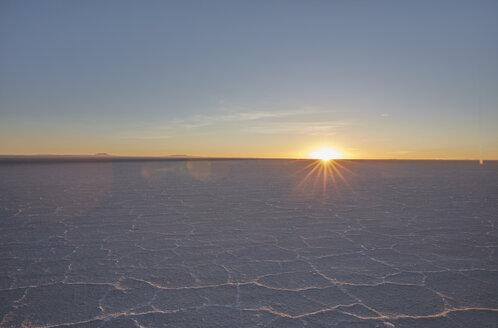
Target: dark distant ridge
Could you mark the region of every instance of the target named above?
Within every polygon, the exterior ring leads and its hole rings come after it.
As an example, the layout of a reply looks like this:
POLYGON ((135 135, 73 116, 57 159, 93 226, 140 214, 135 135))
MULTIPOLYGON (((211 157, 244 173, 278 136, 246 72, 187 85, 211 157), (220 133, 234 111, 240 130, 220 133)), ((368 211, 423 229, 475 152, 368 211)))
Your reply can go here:
POLYGON ((183 155, 172 155, 160 157, 140 156, 115 156, 104 153, 99 153, 94 155, 0 155, 0 164, 19 164, 42 163, 56 163, 87 162, 126 162, 149 161, 174 161, 197 160, 231 160, 254 159, 258 158, 229 157, 206 157, 183 155))

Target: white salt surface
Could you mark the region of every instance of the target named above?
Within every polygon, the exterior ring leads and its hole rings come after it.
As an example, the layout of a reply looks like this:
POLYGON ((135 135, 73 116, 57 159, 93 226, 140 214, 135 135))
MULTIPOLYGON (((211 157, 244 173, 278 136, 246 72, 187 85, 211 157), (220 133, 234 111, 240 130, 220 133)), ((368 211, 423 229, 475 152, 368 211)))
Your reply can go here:
POLYGON ((235 160, 231 161, 192 161, 0 164, 0 327, 355 327, 498 327, 498 231, 498 162, 486 162, 481 166, 475 162, 339 161, 332 173, 320 167, 311 173, 311 161, 275 160, 235 160))

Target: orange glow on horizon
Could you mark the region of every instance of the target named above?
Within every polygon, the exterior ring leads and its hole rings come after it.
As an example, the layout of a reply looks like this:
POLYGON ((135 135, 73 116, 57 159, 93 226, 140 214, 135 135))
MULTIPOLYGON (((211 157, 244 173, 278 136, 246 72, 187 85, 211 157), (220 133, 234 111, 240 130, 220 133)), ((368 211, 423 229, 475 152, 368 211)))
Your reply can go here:
POLYGON ((339 159, 343 157, 343 154, 334 149, 326 147, 322 148, 320 148, 310 153, 309 158, 313 159, 317 159, 321 160, 325 162, 335 159, 339 159))

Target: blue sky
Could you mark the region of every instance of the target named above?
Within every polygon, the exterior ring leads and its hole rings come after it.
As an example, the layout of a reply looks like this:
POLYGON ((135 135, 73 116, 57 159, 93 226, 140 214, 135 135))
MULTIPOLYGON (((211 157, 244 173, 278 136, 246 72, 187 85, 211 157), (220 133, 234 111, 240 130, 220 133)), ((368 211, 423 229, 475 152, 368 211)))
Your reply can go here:
POLYGON ((125 155, 150 155, 187 154, 209 156, 244 156, 289 157, 303 156, 320 145, 336 148, 350 158, 477 158, 481 134, 485 158, 498 158, 498 1, 10 1, 0 2, 0 154, 90 154, 100 152, 125 155))

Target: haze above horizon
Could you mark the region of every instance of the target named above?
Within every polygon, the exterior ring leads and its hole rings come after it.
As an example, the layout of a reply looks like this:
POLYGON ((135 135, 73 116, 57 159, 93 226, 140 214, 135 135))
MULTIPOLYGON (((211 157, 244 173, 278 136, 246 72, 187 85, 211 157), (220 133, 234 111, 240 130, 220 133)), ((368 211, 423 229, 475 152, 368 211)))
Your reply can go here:
POLYGON ((22 155, 41 154, 69 155, 107 153, 119 156, 164 156, 168 154, 189 154, 206 157, 307 158, 318 150, 328 148, 343 158, 382 159, 479 159, 481 148, 483 160, 498 160, 498 1, 426 1, 408 2, 386 1, 170 1, 6 1, 0 2, 0 154, 22 155))

